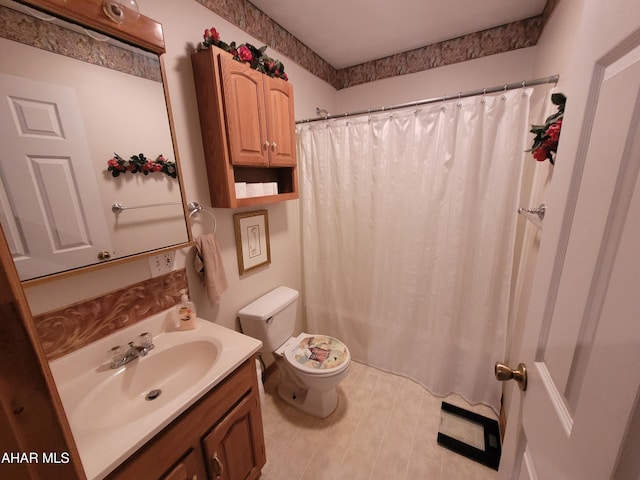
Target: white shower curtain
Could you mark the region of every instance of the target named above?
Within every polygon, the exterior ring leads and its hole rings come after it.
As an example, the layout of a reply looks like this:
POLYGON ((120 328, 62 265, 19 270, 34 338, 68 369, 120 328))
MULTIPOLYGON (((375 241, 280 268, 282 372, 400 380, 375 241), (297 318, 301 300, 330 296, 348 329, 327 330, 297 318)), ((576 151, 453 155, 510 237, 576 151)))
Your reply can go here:
POLYGON ((319 122, 298 127, 305 306, 309 330, 337 337, 347 345, 354 359, 416 380, 438 396, 456 392, 473 404, 483 403, 499 411, 501 386, 494 378, 493 364, 504 356, 519 191, 527 139, 530 89, 520 89, 493 96, 481 96, 373 115, 319 122))

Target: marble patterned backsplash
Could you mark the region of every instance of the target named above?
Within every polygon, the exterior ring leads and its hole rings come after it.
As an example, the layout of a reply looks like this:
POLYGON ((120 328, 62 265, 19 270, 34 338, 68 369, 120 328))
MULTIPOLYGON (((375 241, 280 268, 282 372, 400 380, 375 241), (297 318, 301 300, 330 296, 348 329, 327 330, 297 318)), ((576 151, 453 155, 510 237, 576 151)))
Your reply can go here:
POLYGON ((132 325, 154 314, 176 305, 180 299, 180 291, 188 288, 186 269, 180 269, 161 276, 142 281, 94 298, 84 300, 62 308, 35 316, 33 320, 46 356, 50 361, 83 347, 118 330, 132 325))

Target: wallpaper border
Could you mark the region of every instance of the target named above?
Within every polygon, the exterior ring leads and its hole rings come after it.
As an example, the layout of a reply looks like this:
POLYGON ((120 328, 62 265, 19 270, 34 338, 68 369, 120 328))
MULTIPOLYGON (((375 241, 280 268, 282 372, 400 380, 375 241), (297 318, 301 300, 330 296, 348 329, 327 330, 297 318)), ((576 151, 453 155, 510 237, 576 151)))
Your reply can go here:
POLYGON ((162 82, 162 78, 159 57, 137 53, 131 50, 103 41, 97 40, 89 36, 62 27, 4 6, 0 6, 0 37, 26 45, 88 63, 157 82, 162 82))
POLYGON ((316 76, 326 81, 338 90, 386 78, 417 72, 536 45, 546 23, 560 0, 548 0, 543 13, 537 16, 415 49, 339 70, 333 67, 298 39, 247 0, 195 0, 208 9, 289 58, 316 76))

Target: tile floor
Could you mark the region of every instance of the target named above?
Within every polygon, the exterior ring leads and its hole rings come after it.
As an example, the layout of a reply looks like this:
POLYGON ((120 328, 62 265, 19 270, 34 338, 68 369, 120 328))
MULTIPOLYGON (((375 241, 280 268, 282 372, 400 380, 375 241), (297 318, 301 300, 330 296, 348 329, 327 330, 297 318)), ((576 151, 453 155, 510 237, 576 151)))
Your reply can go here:
MULTIPOLYGON (((277 370, 269 377, 265 385, 265 401, 263 405, 263 415, 267 460, 262 476, 262 480, 314 480, 318 479, 347 480, 387 479, 403 480, 497 480, 497 472, 437 445, 437 436, 442 398, 436 398, 415 382, 353 361, 351 371, 339 387, 339 403, 335 413, 323 420, 308 416, 288 405, 277 396, 276 387, 279 374, 277 370)), ((449 396, 446 401, 495 419, 495 414, 487 407, 469 407, 459 396, 449 396)))

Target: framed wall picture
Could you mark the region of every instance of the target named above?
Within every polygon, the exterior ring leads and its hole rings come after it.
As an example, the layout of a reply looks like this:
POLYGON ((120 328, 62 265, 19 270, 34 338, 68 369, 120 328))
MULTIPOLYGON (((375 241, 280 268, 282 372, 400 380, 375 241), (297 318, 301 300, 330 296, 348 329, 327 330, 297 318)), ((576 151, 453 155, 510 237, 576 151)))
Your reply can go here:
POLYGON ((250 270, 263 265, 271 263, 269 237, 268 210, 258 210, 258 211, 236 214, 233 215, 234 219, 235 233, 239 273, 241 275, 250 270))

